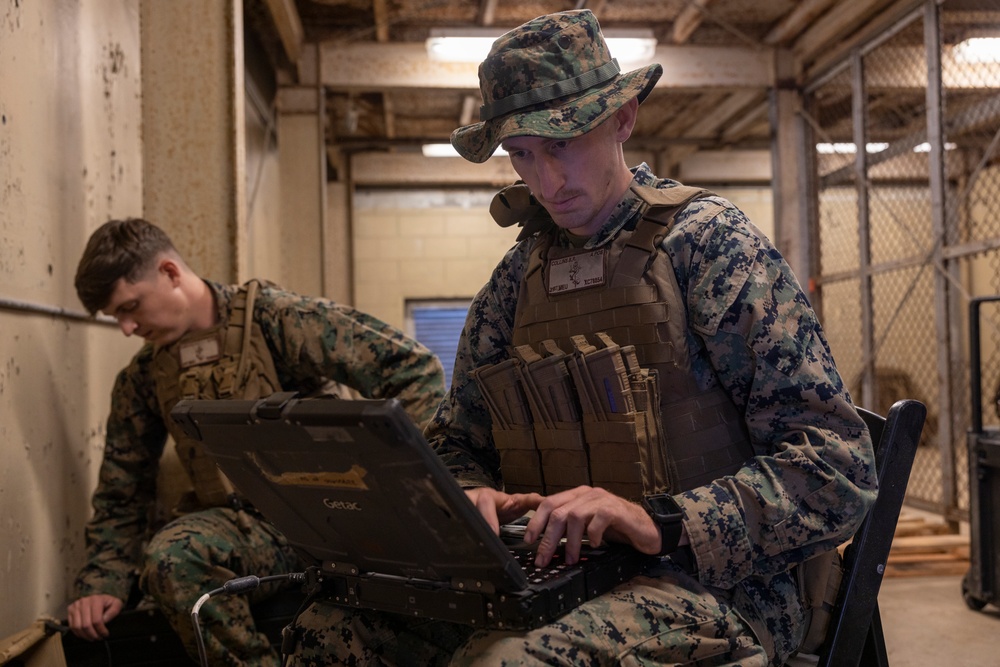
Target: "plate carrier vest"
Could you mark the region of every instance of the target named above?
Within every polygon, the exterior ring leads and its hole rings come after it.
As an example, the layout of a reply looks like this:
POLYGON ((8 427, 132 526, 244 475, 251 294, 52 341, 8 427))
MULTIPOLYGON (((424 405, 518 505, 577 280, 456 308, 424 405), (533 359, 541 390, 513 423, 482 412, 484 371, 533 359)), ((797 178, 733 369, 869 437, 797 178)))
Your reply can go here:
MULTIPOLYGON (((629 499, 660 492, 678 493, 736 472, 753 453, 742 415, 722 388, 700 391, 691 375, 685 332, 687 321, 683 298, 669 261, 654 261, 677 213, 691 201, 712 193, 686 186, 663 189, 632 187, 646 206, 634 232, 620 232, 602 257, 604 281, 578 290, 552 289, 567 284, 566 272, 553 281, 553 262, 572 264, 574 256, 593 254, 594 250, 558 249, 551 247, 558 230, 522 183, 499 192, 489 211, 501 226, 521 225, 520 241, 538 232, 522 284, 515 316, 512 358, 472 371, 491 415, 507 491, 551 493, 582 484, 598 485, 629 499)), ((826 636, 843 574, 839 552, 834 549, 800 563, 794 570, 806 616, 806 630, 799 652, 818 653, 826 636)))
POLYGON ((260 282, 252 279, 241 287, 234 297, 228 321, 206 330, 186 335, 174 343, 155 350, 152 369, 158 403, 169 433, 173 436, 180 461, 192 484, 198 504, 202 507, 234 506, 235 490, 197 440, 189 438, 169 417, 171 409, 182 399, 236 399, 253 400, 266 397, 281 389, 274 363, 259 325, 253 320, 253 306, 260 282), (205 352, 203 358, 198 352, 199 348, 205 352))
POLYGON ((539 233, 531 251, 516 308, 511 359, 472 371, 493 418, 493 431, 506 489, 512 492, 538 491, 549 494, 583 484, 603 487, 625 498, 638 499, 644 494, 685 491, 735 472, 753 455, 742 415, 721 386, 702 391, 693 379, 686 337, 687 321, 684 301, 669 261, 657 261, 661 241, 671 229, 675 214, 695 199, 712 193, 686 186, 662 189, 633 185, 633 191, 644 201, 642 216, 634 231, 621 231, 606 249, 563 249, 552 246, 559 231, 551 223, 539 233))

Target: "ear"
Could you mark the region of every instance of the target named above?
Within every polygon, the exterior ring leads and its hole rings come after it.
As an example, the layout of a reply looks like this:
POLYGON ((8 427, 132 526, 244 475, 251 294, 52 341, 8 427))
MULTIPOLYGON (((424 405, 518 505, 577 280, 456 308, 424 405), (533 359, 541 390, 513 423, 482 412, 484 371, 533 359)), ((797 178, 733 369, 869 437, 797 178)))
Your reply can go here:
POLYGON ((617 125, 616 138, 618 142, 623 143, 630 137, 635 125, 637 117, 638 99, 635 96, 615 112, 614 118, 617 125))
POLYGON ((179 265, 175 260, 169 257, 164 257, 160 259, 158 266, 158 271, 167 277, 173 286, 179 286, 181 281, 182 273, 181 267, 179 265))

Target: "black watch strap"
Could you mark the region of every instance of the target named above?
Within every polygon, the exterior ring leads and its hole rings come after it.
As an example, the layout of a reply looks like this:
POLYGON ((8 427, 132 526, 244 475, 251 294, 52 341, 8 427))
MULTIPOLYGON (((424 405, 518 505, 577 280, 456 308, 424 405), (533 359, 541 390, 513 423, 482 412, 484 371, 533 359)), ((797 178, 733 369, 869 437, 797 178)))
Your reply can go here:
POLYGON ((661 547, 658 556, 663 556, 673 553, 677 548, 683 532, 683 514, 673 497, 668 494, 645 495, 642 500, 642 505, 659 529, 661 534, 661 547))
POLYGON ((661 545, 659 553, 657 555, 662 557, 671 554, 677 550, 683 530, 683 523, 679 520, 675 522, 657 524, 661 532, 661 545))

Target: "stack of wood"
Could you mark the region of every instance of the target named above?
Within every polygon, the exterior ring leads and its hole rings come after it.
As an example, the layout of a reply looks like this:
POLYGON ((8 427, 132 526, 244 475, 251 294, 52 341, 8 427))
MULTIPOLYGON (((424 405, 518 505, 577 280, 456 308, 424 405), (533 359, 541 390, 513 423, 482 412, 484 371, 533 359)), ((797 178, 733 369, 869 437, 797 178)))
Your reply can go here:
POLYGON ((897 577, 963 575, 969 570, 970 536, 955 534, 945 522, 930 520, 921 516, 908 514, 904 511, 898 521, 884 577, 897 577))

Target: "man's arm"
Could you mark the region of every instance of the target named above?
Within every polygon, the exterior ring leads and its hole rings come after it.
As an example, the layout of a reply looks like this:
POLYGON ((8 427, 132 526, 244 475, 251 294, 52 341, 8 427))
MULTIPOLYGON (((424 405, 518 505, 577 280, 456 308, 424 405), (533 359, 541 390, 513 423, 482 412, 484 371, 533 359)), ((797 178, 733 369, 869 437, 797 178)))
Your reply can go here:
POLYGON ((398 329, 370 315, 328 300, 301 296, 265 287, 255 307, 255 313, 271 348, 279 375, 295 384, 308 384, 321 377, 349 386, 368 398, 396 398, 401 401, 409 415, 422 427, 430 418, 444 394, 444 375, 440 360, 427 348, 398 329))
POLYGON ((853 532, 876 495, 873 446, 865 425, 851 403, 812 308, 788 266, 774 247, 732 205, 710 220, 699 219, 697 205, 678 220, 677 226, 664 242, 687 302, 693 349, 698 349, 693 366, 701 381, 719 381, 743 412, 756 455, 736 474, 682 494, 680 501, 702 582, 726 588, 751 574, 766 574, 787 570, 791 565, 844 542, 853 532))
MULTIPOLYGON (((85 529, 87 559, 77 578, 76 586, 78 597, 107 596, 122 601, 127 599, 134 583, 150 508, 154 502, 158 464, 166 439, 166 430, 155 403, 152 382, 146 371, 151 350, 145 348, 117 377, 112 393, 112 403, 107 425, 105 448, 97 486, 92 499, 94 514, 85 529)), ((78 607, 77 620, 86 618, 96 622, 110 620, 121 608, 101 597, 87 603, 88 616, 78 607), (92 612, 95 603, 105 610, 100 616, 92 612)))

